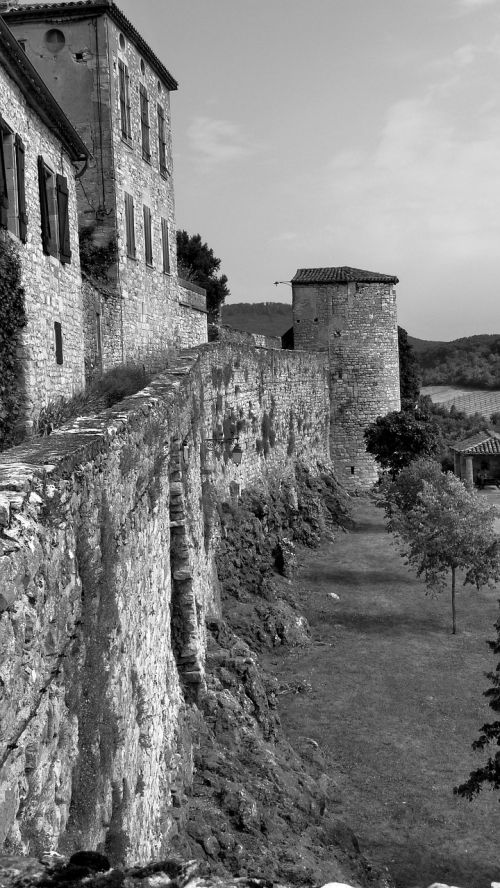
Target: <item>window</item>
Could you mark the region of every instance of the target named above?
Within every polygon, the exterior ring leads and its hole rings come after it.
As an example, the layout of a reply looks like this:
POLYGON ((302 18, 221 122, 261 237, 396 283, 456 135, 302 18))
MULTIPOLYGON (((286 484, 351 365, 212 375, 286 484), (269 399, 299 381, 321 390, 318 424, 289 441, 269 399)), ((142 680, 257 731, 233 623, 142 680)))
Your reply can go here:
POLYGON ((168 175, 167 162, 165 115, 165 113, 163 108, 159 103, 157 107, 158 131, 158 139, 159 163, 160 173, 164 176, 168 175))
POLYGON ((152 239, 152 231, 151 212, 150 208, 144 205, 143 208, 144 228, 145 246, 145 260, 147 265, 152 266, 153 264, 152 239))
POLYGON ((130 90, 129 85, 130 81, 128 67, 120 59, 119 64, 119 84, 120 102, 121 130, 122 138, 129 141, 131 140, 131 121, 130 90))
POLYGON ((127 257, 136 259, 135 232, 134 207, 133 197, 129 194, 125 192, 125 214, 126 236, 126 243, 127 257))
POLYGON ((48 255, 58 256, 58 252, 56 218, 55 195, 55 179, 54 174, 50 168, 46 165, 42 156, 38 156, 38 163, 39 188, 40 198, 41 222, 41 228, 43 251, 48 255))
POLYGON ((22 140, 18 135, 14 135, 0 116, 0 226, 6 228, 18 236, 22 241, 26 243, 27 225, 28 218, 26 212, 25 181, 24 148, 22 140))
POLYGON ((168 220, 164 218, 161 219, 162 243, 163 267, 163 274, 170 274, 170 263, 169 240, 168 220))
POLYGON ((60 322, 54 322, 55 348, 56 363, 59 365, 63 365, 63 345, 62 330, 62 326, 60 322))
POLYGON ((58 174, 56 178, 57 207, 58 223, 59 257, 61 262, 64 264, 71 262, 70 234, 69 217, 69 195, 66 177, 58 174))
POLYGON ((67 178, 59 174, 55 176, 52 170, 45 163, 43 157, 39 155, 38 163, 42 243, 44 252, 49 255, 58 256, 62 264, 70 263, 71 258, 69 212, 69 196, 67 178))
POLYGON ((151 158, 150 143, 149 101, 147 91, 145 87, 141 84, 140 89, 141 130, 142 152, 143 159, 150 163, 151 158))

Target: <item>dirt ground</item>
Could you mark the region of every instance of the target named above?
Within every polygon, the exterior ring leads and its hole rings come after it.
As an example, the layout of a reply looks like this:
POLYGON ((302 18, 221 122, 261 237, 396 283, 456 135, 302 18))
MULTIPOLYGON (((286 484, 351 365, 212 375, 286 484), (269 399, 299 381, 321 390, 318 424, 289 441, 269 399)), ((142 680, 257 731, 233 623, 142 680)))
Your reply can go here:
POLYGON ((281 683, 280 710, 283 725, 292 742, 308 737, 326 752, 333 788, 329 803, 357 834, 363 851, 377 863, 388 867, 399 888, 426 886, 435 881, 471 888, 489 888, 491 881, 500 879, 500 809, 498 793, 485 790, 472 804, 453 795, 453 787, 467 778, 469 771, 483 763, 486 755, 470 750, 482 724, 495 718, 481 694, 490 684, 483 674, 497 665, 485 641, 495 636, 494 623, 498 615, 498 590, 459 589, 457 597, 458 636, 451 636, 450 596, 430 597, 404 564, 384 526, 382 512, 367 498, 358 498, 354 504, 355 528, 313 553, 304 550, 296 587, 303 611, 314 630, 311 646, 275 652, 266 659, 281 683))

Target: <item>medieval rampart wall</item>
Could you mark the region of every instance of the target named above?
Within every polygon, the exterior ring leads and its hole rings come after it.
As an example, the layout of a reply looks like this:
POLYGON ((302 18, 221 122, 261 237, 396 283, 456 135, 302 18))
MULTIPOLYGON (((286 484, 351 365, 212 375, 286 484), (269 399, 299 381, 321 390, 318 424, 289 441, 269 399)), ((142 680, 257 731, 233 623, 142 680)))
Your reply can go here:
POLYGON ((314 467, 328 456, 329 403, 326 359, 321 356, 224 345, 207 345, 185 352, 178 366, 153 381, 149 388, 97 416, 80 419, 47 437, 2 453, 0 463, 0 647, 4 653, 0 668, 0 847, 32 855, 56 848, 102 847, 114 859, 144 860, 164 852, 183 816, 182 795, 192 776, 191 738, 186 731, 183 714, 204 688, 205 616, 219 609, 213 550, 217 534, 217 502, 234 497, 247 485, 292 472, 296 457, 314 467), (235 440, 241 453, 241 466, 234 464, 235 440))

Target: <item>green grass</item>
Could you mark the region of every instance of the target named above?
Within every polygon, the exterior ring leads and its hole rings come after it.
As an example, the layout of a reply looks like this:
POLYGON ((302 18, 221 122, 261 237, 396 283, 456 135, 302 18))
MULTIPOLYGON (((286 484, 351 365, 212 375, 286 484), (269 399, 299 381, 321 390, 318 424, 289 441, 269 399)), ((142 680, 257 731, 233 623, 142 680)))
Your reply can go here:
POLYGON ((310 693, 280 696, 282 722, 292 741, 306 736, 318 741, 328 756, 333 787, 331 804, 358 835, 362 849, 377 862, 389 868, 399 888, 428 885, 435 881, 471 888, 485 888, 500 875, 498 840, 500 833, 499 795, 486 790, 472 804, 453 795, 452 791, 484 757, 470 748, 483 722, 495 718, 481 694, 489 684, 483 672, 494 667, 494 659, 485 642, 496 635, 493 626, 498 614, 497 591, 467 588, 458 591, 458 636, 452 637, 449 596, 431 599, 400 558, 383 526, 383 513, 366 499, 358 499, 355 507, 356 529, 312 555, 307 553, 298 580, 303 609, 315 633, 312 647, 274 658, 274 669, 288 686, 303 679, 311 685, 310 693), (338 601, 329 597, 329 591, 341 596, 338 601))

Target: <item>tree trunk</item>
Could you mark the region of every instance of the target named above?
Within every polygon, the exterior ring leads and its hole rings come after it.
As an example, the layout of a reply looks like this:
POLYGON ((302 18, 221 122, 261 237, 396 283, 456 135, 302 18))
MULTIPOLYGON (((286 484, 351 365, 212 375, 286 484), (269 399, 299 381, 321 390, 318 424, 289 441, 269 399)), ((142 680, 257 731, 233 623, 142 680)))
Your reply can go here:
POLYGON ((452 604, 452 634, 456 635, 456 611, 455 600, 456 578, 456 569, 453 565, 452 570, 452 584, 451 588, 452 604))

